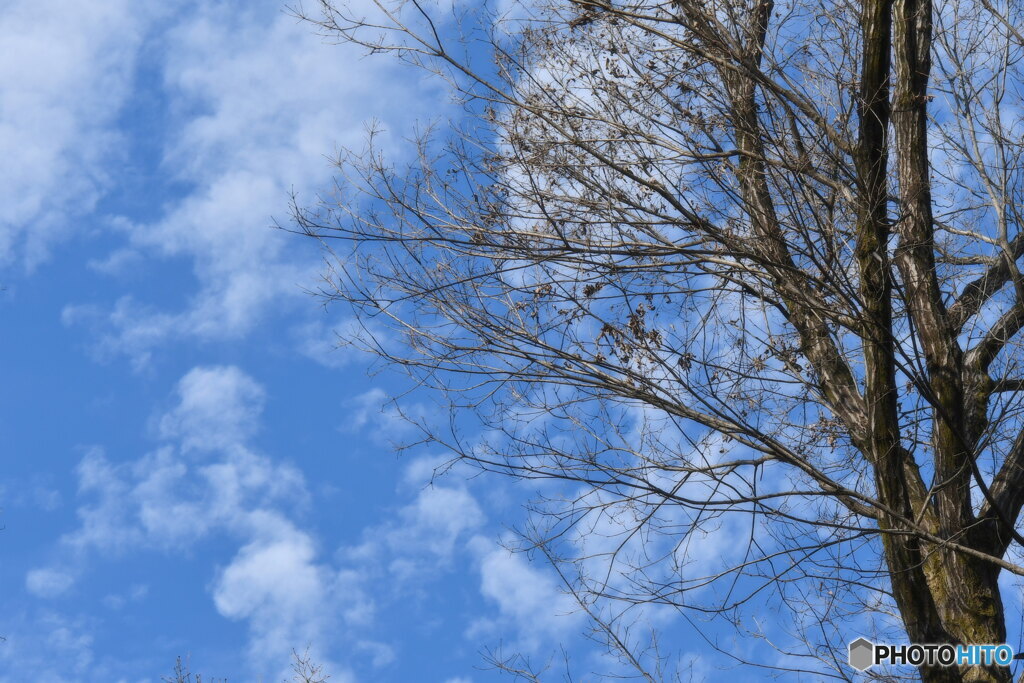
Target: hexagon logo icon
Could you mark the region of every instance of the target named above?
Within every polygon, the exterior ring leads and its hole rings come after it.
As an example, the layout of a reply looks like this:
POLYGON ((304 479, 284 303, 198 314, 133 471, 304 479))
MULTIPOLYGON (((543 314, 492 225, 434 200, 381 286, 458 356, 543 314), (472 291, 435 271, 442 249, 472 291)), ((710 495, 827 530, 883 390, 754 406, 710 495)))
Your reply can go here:
POLYGON ((862 637, 860 637, 849 644, 849 664, 854 668, 860 671, 864 671, 874 664, 874 644, 862 637))

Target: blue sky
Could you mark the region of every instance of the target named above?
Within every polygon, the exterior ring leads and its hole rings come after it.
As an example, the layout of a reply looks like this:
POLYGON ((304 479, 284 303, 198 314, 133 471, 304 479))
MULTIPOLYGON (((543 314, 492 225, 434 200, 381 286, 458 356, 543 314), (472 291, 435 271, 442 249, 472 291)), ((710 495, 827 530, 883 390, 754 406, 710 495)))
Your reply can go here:
POLYGON ((290 190, 309 200, 331 185, 333 151, 361 145, 371 119, 385 128, 385 148, 401 159, 414 123, 454 114, 443 89, 412 71, 320 40, 272 0, 205 2, 14 0, 0 7, 0 147, 5 153, 0 190, 0 352, 5 370, 0 396, 3 615, 0 619, 0 681, 155 681, 171 671, 176 655, 190 655, 194 671, 235 680, 281 680, 293 648, 306 648, 339 681, 485 681, 479 650, 501 644, 541 657, 582 628, 549 570, 499 546, 527 492, 515 483, 453 475, 426 486, 443 453, 420 448, 397 457, 391 444, 405 429, 385 401, 402 383, 388 374, 367 375, 369 359, 352 350, 333 350, 334 332, 347 324, 343 309, 324 309, 305 290, 316 285, 322 262, 315 245, 269 226, 287 218, 290 190))
MULTIPOLYGON (((1 526, 0 683, 75 681, 157 682, 184 655, 205 679, 281 681, 289 672, 290 651, 305 649, 332 674, 332 683, 369 682, 478 683, 500 679, 484 667, 481 650, 500 647, 555 666, 550 681, 563 680, 558 662, 564 645, 578 673, 614 669, 617 663, 581 635, 588 625, 547 564, 505 550, 539 486, 455 469, 431 483, 432 473, 450 457, 438 448, 416 447, 397 455, 392 444, 416 437, 387 398, 401 394, 406 412, 445 417, 428 394, 411 393, 401 375, 370 371, 372 359, 351 348, 336 348, 336 333, 353 323, 342 306, 326 307, 312 295, 324 266, 317 244, 271 226, 288 221, 290 193, 309 206, 332 187, 334 153, 363 146, 371 124, 384 131, 376 141, 396 163, 410 158, 416 125, 449 121, 462 113, 441 84, 388 59, 324 41, 285 11, 281 0, 89 0, 9 0, 0 6, 0 288, 0 348, 5 380, 0 384, 1 526)), ((760 680, 763 672, 730 669, 672 609, 641 611, 643 626, 656 626, 690 680, 760 680)), ((735 519, 692 537, 687 566, 697 574, 740 552, 746 521, 735 519)), ((764 641, 736 640, 730 631, 702 625, 702 633, 742 658, 784 663, 764 641)), ((597 556, 617 541, 616 530, 595 525, 576 550, 597 556)), ((766 597, 750 611, 772 635, 778 608, 766 597)))

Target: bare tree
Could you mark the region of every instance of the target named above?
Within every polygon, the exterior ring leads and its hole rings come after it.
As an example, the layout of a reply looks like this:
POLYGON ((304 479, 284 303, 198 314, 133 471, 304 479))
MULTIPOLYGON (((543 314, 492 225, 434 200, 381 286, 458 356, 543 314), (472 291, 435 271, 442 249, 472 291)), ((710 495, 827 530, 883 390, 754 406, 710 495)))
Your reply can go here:
MULTIPOLYGON (((297 650, 292 650, 292 679, 283 683, 326 683, 331 676, 325 672, 324 667, 312 661, 308 646, 301 655, 297 650)), ((192 673, 189 658, 184 660, 179 656, 176 660, 173 676, 164 676, 160 679, 165 683, 202 683, 203 679, 201 674, 192 673)), ((227 683, 228 678, 221 679, 210 679, 210 683, 227 683)))
MULTIPOLYGON (((180 656, 176 658, 174 670, 172 676, 162 676, 160 680, 164 683, 202 683, 203 679, 202 675, 191 672, 190 658, 186 657, 184 661, 180 656)), ((218 679, 212 679, 209 683, 218 683, 218 679)), ((227 679, 220 679, 222 683, 226 683, 227 679)))
MULTIPOLYGON (((372 14, 325 0, 305 14, 327 37, 393 53, 446 79, 468 114, 458 128, 422 136, 415 164, 398 169, 374 149, 341 159, 339 196, 295 213, 298 230, 321 239, 331 255, 324 295, 350 303, 366 325, 362 342, 451 402, 451 424, 421 422, 427 437, 487 471, 565 482, 559 493, 537 501, 530 543, 548 553, 611 647, 641 675, 653 678, 649 641, 630 637, 628 614, 656 607, 729 619, 787 655, 775 673, 850 679, 844 644, 857 634, 922 643, 1003 643, 1008 637, 1000 577, 1024 574, 1017 520, 1024 501, 1024 375, 1018 334, 1024 324, 1022 201, 1022 5, 1008 0, 565 0, 511 3, 470 15, 462 5, 428 11, 419 0, 376 1, 372 14), (789 608, 789 640, 746 624, 754 601, 789 608), (485 429, 466 429, 469 414, 485 429)), ((914 674, 927 681, 1008 681, 1007 667, 922 667, 914 674)))

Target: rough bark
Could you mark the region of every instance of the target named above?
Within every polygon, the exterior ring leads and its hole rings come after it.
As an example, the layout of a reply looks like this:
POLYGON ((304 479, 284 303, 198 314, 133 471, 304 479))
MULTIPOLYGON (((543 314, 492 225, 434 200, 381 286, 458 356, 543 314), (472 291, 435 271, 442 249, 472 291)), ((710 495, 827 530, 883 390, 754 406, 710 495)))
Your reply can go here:
MULTIPOLYGON (((972 462, 982 429, 988 401, 983 368, 965 369, 962 350, 944 304, 936 267, 927 132, 928 89, 931 60, 932 6, 930 0, 896 0, 891 7, 894 86, 890 111, 897 155, 896 177, 899 187, 898 245, 895 254, 909 315, 924 354, 928 398, 933 407, 932 447, 935 466, 935 483, 930 504, 935 508, 939 537, 951 539, 969 538, 976 522, 971 505, 972 462), (964 379, 969 377, 976 392, 966 396, 964 379)), ((1006 637, 1003 608, 993 565, 928 542, 917 548, 895 549, 899 541, 889 540, 886 545, 894 584, 907 593, 902 611, 910 636, 934 642, 1003 643, 1006 637), (922 567, 925 583, 920 583, 914 565, 922 567)), ((862 124, 862 174, 884 169, 884 131, 875 130, 874 123, 885 126, 883 96, 872 98, 873 88, 880 88, 890 69, 883 62, 886 3, 876 1, 865 6, 865 120, 862 124)), ((865 203, 864 232, 874 232, 875 261, 861 260, 865 275, 886 256, 881 253, 887 240, 884 179, 865 181, 869 199, 865 203)), ((922 671, 924 680, 1009 681, 1008 669, 973 667, 961 671, 936 669, 922 671)), ((894 417, 895 385, 878 378, 868 383, 868 392, 877 391, 877 405, 886 407, 876 423, 887 431, 894 417)), ((877 301, 881 309, 892 295, 882 284, 865 294, 866 307, 877 301)), ((877 468, 880 491, 896 469, 878 464, 877 468)), ((873 315, 882 330, 890 330, 886 310, 873 315)), ((902 491, 881 494, 896 507, 902 491)), ((881 365, 894 348, 877 349, 881 365)), ((871 283, 876 278, 865 276, 862 282, 871 283)))

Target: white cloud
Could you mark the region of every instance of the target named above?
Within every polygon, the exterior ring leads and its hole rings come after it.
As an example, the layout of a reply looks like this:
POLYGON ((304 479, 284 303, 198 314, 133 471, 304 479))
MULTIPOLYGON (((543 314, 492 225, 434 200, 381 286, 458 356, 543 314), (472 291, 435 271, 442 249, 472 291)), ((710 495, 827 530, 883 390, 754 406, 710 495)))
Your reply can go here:
POLYGON ((399 522, 383 533, 382 538, 393 556, 387 568, 403 585, 421 578, 424 573, 435 574, 438 568, 447 566, 454 554, 457 542, 464 540, 466 533, 481 527, 484 516, 474 497, 465 490, 453 488, 431 487, 422 491, 413 503, 399 511, 399 522))
POLYGON ((367 391, 347 401, 345 405, 345 417, 341 428, 345 431, 358 431, 372 423, 376 426, 398 427, 402 419, 389 402, 387 394, 381 389, 377 388, 367 391))
POLYGON ((483 513, 475 498, 466 490, 449 486, 431 486, 421 490, 413 502, 400 510, 397 525, 386 536, 388 544, 394 549, 403 549, 407 552, 419 551, 443 560, 452 556, 457 540, 461 539, 466 532, 480 527, 484 519, 483 513))
MULTIPOLYGON (((287 674, 290 650, 310 645, 314 661, 325 664, 337 680, 345 680, 349 674, 326 659, 326 644, 339 621, 372 613, 372 603, 349 576, 317 558, 315 538, 298 527, 288 514, 308 501, 304 480, 299 470, 252 451, 247 442, 258 426, 265 397, 264 389, 236 366, 193 367, 178 384, 175 403, 155 422, 158 434, 170 443, 135 460, 115 464, 98 448, 87 453, 77 468, 80 495, 87 499, 79 508, 80 527, 62 537, 63 564, 31 570, 26 577, 26 588, 39 597, 57 597, 71 588, 91 555, 115 555, 143 550, 172 553, 187 551, 196 541, 214 534, 240 543, 237 553, 218 573, 211 590, 215 607, 224 617, 245 621, 250 632, 249 657, 253 672, 287 674)), ((146 588, 108 597, 104 604, 113 609, 145 596, 146 588)), ((382 648, 367 652, 378 663, 388 659, 382 648)))
POLYGON ((341 320, 330 326, 323 320, 311 320, 296 326, 292 329, 291 334, 297 350, 305 356, 326 367, 337 369, 343 368, 354 362, 370 359, 360 344, 366 341, 366 330, 370 330, 376 344, 388 338, 388 330, 378 325, 370 325, 366 329, 359 320, 349 318, 341 320))
POLYGON ((18 507, 27 507, 46 512, 51 512, 58 509, 62 505, 63 499, 61 492, 51 486, 50 474, 36 473, 27 478, 10 477, 5 484, 0 484, 0 500, 3 500, 5 508, 18 507))
POLYGON ((141 540, 139 530, 126 522, 131 510, 131 493, 133 486, 99 449, 93 449, 81 460, 77 468, 79 494, 92 498, 94 502, 80 506, 77 512, 80 519, 80 527, 63 538, 63 543, 77 550, 94 549, 107 552, 118 552, 133 546, 141 540))
POLYGON ((177 391, 180 403, 159 421, 160 436, 169 439, 179 438, 184 449, 211 450, 223 449, 242 443, 250 437, 258 424, 258 418, 263 408, 265 395, 263 389, 237 367, 231 366, 195 367, 180 380, 177 391))
POLYGON ((467 636, 474 638, 487 634, 495 634, 511 628, 519 635, 513 648, 527 653, 563 640, 566 636, 579 630, 584 620, 584 616, 574 599, 563 591, 557 578, 551 570, 545 571, 538 565, 530 562, 524 553, 511 552, 478 535, 472 540, 472 545, 479 558, 480 574, 480 588, 482 595, 497 605, 500 615, 494 620, 483 618, 471 624, 467 636))
MULTIPOLYGON (((420 589, 426 581, 448 567, 471 533, 483 525, 485 516, 475 497, 466 489, 456 485, 431 485, 419 490, 411 502, 397 509, 387 522, 364 529, 364 543, 342 551, 343 560, 357 568, 365 575, 385 573, 393 594, 420 589)), ((415 461, 412 467, 420 469, 415 461)))
POLYGON ((293 466, 278 464, 248 448, 245 442, 257 429, 265 395, 262 387, 235 366, 194 367, 178 384, 176 403, 157 422, 159 436, 172 442, 131 462, 112 463, 100 449, 91 449, 77 466, 79 495, 88 500, 77 509, 81 525, 62 539, 65 545, 80 552, 90 550, 113 554, 142 545, 176 550, 215 530, 247 531, 248 515, 262 505, 301 504, 307 496, 302 475, 293 466))
POLYGON ((264 667, 278 665, 284 671, 283 664, 293 648, 310 644, 312 659, 325 664, 323 649, 325 634, 335 620, 330 569, 316 562, 316 552, 312 538, 281 517, 262 511, 254 514, 261 525, 257 537, 241 548, 229 565, 221 571, 213 589, 214 604, 220 613, 229 618, 247 620, 251 636, 249 644, 250 657, 264 667))
MULTIPOLYGON (((419 590, 449 564, 470 532, 483 524, 483 514, 476 500, 467 490, 454 486, 422 488, 411 502, 395 511, 389 520, 364 530, 365 543, 342 551, 334 564, 319 560, 314 539, 278 514, 263 509, 252 513, 246 521, 253 538, 220 573, 214 588, 215 605, 223 616, 249 621, 251 657, 277 662, 295 642, 312 644, 313 660, 325 662, 328 634, 350 633, 352 651, 368 659, 373 668, 385 667, 397 657, 392 645, 365 637, 372 629, 380 603, 401 599, 410 591, 419 590)), ((328 665, 328 670, 337 671, 336 665, 328 665)))
POLYGON ((79 551, 119 552, 140 546, 170 550, 183 548, 215 531, 252 535, 252 515, 268 506, 297 507, 309 500, 302 474, 290 465, 273 462, 269 457, 251 451, 246 442, 258 428, 265 395, 263 388, 235 366, 193 367, 178 384, 176 404, 156 421, 159 435, 172 443, 132 461, 114 464, 98 449, 88 453, 78 466, 79 492, 92 500, 78 508, 81 527, 64 537, 64 544, 79 551))
POLYGON ((97 672, 91 625, 82 619, 73 619, 48 610, 28 618, 22 614, 8 615, 5 640, 0 648, 0 683, 20 683, 29 679, 35 683, 66 683, 70 680, 94 680, 97 672))
POLYGON ((148 585, 144 584, 133 584, 128 590, 120 593, 114 593, 106 595, 103 599, 104 605, 110 609, 115 610, 120 609, 130 602, 137 602, 146 598, 149 591, 148 585))
POLYGON ((152 3, 139 3, 128 0, 97 0, 87 3, 70 0, 11 0, 0 5, 0 44, 4 45, 4 58, 0 63, 0 150, 8 161, 0 167, 0 266, 20 258, 29 268, 45 258, 55 239, 70 233, 78 217, 90 212, 111 181, 106 166, 120 160, 116 118, 130 91, 136 53, 154 11, 161 11, 152 3))
POLYGON ((311 538, 283 519, 275 518, 273 534, 266 533, 241 548, 229 566, 222 571, 214 592, 215 603, 220 613, 233 618, 250 617, 269 606, 276 614, 275 620, 279 619, 281 612, 306 612, 322 603, 324 596, 324 578, 313 564, 316 552, 311 538))
POLYGON ((369 655, 371 664, 375 668, 382 668, 396 660, 396 653, 394 648, 384 643, 373 641, 363 640, 356 643, 356 649, 361 652, 369 655))
MULTIPOLYGON (((115 462, 97 448, 87 453, 78 466, 80 526, 64 536, 53 565, 29 571, 25 586, 35 595, 55 598, 68 591, 97 556, 110 558, 143 551, 185 555, 200 539, 212 537, 237 545, 237 552, 216 571, 209 588, 214 605, 223 617, 244 622, 249 632, 248 657, 255 675, 285 676, 291 649, 309 646, 313 661, 325 664, 336 680, 348 679, 347 669, 329 660, 343 638, 342 653, 373 668, 384 668, 397 657, 391 637, 375 637, 376 617, 381 608, 402 604, 412 594, 421 594, 460 557, 470 560, 467 543, 486 521, 479 502, 460 479, 441 479, 422 487, 440 461, 432 456, 411 461, 399 489, 411 494, 407 503, 391 509, 384 520, 363 530, 363 543, 332 554, 322 555, 316 536, 298 525, 295 512, 310 498, 300 471, 253 451, 247 441, 257 429, 265 398, 263 387, 234 366, 193 367, 178 383, 173 404, 153 422, 165 445, 134 460, 115 462)), ((145 587, 140 592, 107 596, 103 602, 112 610, 145 596, 145 587)), ((536 601, 546 599, 519 587, 515 598, 536 601)))
POLYGON ((443 477, 451 477, 451 481, 457 481, 461 478, 466 479, 477 473, 461 460, 450 454, 443 454, 434 456, 424 455, 411 460, 406 466, 403 472, 401 481, 403 485, 411 489, 432 485, 436 482, 443 482, 443 477))
POLYGON ((39 597, 48 598, 58 597, 67 591, 74 583, 75 577, 67 571, 53 568, 43 568, 29 571, 26 576, 26 588, 33 594, 39 597))
POLYGON ((344 432, 359 432, 380 445, 394 446, 416 431, 415 423, 419 422, 428 412, 428 408, 423 404, 407 401, 402 402, 401 409, 382 388, 374 388, 345 401, 343 420, 339 429, 344 432))
MULTIPOLYGON (((171 339, 222 339, 243 337, 266 316, 291 308, 289 301, 306 302, 299 287, 314 284, 321 266, 315 243, 269 227, 274 217, 286 216, 291 187, 314 191, 328 186, 334 170, 325 158, 336 146, 361 147, 365 136, 364 121, 386 115, 392 127, 407 128, 417 113, 435 115, 441 90, 428 90, 419 76, 386 59, 362 59, 354 47, 329 45, 313 34, 312 27, 283 13, 278 2, 268 1, 241 6, 225 2, 200 4, 164 36, 163 86, 177 120, 166 141, 163 170, 192 189, 168 206, 162 219, 151 222, 120 221, 133 252, 156 258, 184 257, 192 264, 196 287, 185 308, 173 312, 124 298, 111 309, 70 307, 67 321, 88 317, 100 334, 100 346, 108 353, 124 353, 143 366, 153 348, 171 339), (408 102, 422 103, 420 112, 408 102)), ((309 352, 323 358, 322 348, 314 343, 309 352)), ((119 264, 118 251, 109 263, 119 264)))

